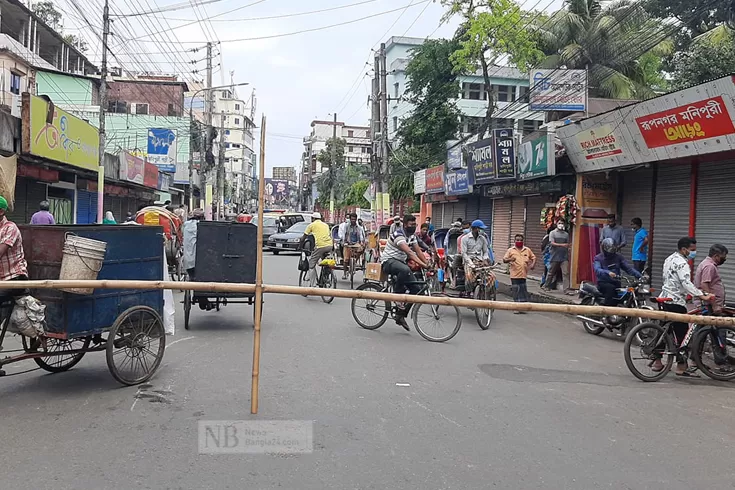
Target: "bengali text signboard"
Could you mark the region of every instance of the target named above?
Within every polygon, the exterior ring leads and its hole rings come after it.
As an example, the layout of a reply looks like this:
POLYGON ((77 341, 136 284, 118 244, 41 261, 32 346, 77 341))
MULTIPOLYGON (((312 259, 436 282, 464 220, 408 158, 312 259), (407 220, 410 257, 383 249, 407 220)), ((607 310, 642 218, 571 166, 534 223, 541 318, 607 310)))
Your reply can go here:
POLYGON ((498 179, 508 179, 515 178, 515 169, 516 165, 515 154, 515 142, 513 129, 495 129, 494 134, 495 164, 495 177, 498 179))
POLYGON ((426 181, 425 185, 426 193, 430 194, 439 193, 443 193, 445 189, 444 166, 440 164, 440 166, 430 168, 426 170, 426 181))
POLYGON ((461 195, 468 194, 470 190, 470 186, 469 177, 467 169, 461 169, 451 172, 447 172, 445 176, 445 191, 446 195, 461 195))
POLYGON ((578 112, 585 111, 587 103, 587 75, 586 70, 540 69, 531 70, 530 77, 529 105, 531 111, 573 111, 578 112))
POLYGON ((468 166, 472 173, 474 185, 476 185, 488 183, 495 179, 495 171, 493 159, 493 139, 486 139, 467 145, 467 148, 469 157, 468 166))

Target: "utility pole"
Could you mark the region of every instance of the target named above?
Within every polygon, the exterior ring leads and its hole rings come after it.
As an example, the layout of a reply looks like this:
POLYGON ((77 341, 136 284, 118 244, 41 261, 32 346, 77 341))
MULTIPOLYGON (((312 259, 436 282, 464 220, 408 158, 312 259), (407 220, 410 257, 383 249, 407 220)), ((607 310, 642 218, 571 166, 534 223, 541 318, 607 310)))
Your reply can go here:
POLYGON ((376 229, 383 224, 382 211, 382 196, 379 200, 380 192, 379 183, 381 180, 380 174, 381 168, 380 147, 377 136, 380 132, 381 123, 380 106, 380 83, 379 79, 380 69, 380 60, 379 53, 375 53, 374 62, 374 76, 372 82, 372 108, 371 127, 373 174, 373 186, 374 194, 372 202, 376 229))
POLYGON ((217 191, 216 193, 217 197, 216 201, 217 205, 217 220, 224 216, 224 189, 225 147, 225 127, 224 123, 225 119, 225 113, 224 109, 221 113, 219 144, 219 155, 216 176, 217 191))
POLYGON ((213 106, 214 104, 212 86, 212 42, 207 42, 206 71, 206 90, 207 94, 205 106, 206 141, 205 146, 205 156, 202 162, 200 170, 200 189, 204 190, 205 200, 205 210, 208 215, 207 218, 211 219, 212 204, 211 199, 211 185, 209 181, 210 173, 209 165, 207 161, 207 157, 212 148, 212 134, 213 106))
MULTIPOLYGON (((195 139, 194 136, 194 130, 193 107, 190 106, 189 111, 189 132, 190 136, 189 143, 188 180, 189 179, 188 201, 189 213, 194 209, 194 196, 193 192, 194 188, 194 163, 193 158, 194 150, 193 148, 195 139)), ((200 141, 199 149, 200 155, 200 168, 201 170, 202 152, 202 146, 200 141)), ((192 105, 193 101, 194 97, 192 97, 192 105)), ((198 134, 198 127, 197 132, 198 134)))
POLYGON ((336 223, 334 219, 335 195, 335 189, 334 191, 335 184, 334 180, 335 176, 336 157, 337 123, 337 113, 334 113, 333 118, 333 130, 332 143, 331 154, 330 177, 331 184, 330 187, 330 219, 336 223))
MULTIPOLYGON (((388 105, 386 58, 385 47, 385 43, 381 43, 379 52, 380 64, 380 105, 381 127, 381 158, 380 179, 379 186, 382 197, 381 209, 384 215, 388 210, 390 201, 388 192, 389 190, 388 178, 389 168, 389 150, 388 127, 388 105)), ((388 218, 384 216, 384 220, 388 218)))
POLYGON ((103 32, 102 41, 101 80, 99 92, 100 98, 99 131, 99 155, 98 170, 97 215, 97 223, 101 224, 103 220, 104 200, 104 173, 105 135, 105 114, 107 103, 107 61, 108 39, 110 30, 109 7, 108 0, 105 0, 103 12, 103 32))

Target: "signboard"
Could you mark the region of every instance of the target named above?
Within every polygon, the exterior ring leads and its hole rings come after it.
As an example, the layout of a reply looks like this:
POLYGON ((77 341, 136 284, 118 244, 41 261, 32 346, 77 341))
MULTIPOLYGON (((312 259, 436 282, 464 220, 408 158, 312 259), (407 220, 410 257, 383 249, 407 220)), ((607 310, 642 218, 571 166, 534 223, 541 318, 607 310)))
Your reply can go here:
POLYGON ((173 130, 167 129, 152 129, 148 130, 147 160, 151 163, 155 164, 162 172, 175 173, 176 169, 177 147, 176 134, 173 130))
POLYGON ((426 170, 426 181, 425 186, 426 192, 427 194, 444 192, 445 188, 444 173, 444 165, 439 166, 430 168, 426 170))
POLYGON ((554 175, 555 171, 555 158, 553 150, 553 144, 552 133, 534 133, 526 140, 522 144, 520 148, 517 161, 518 167, 518 180, 528 180, 547 176, 554 175))
POLYGON ((462 150, 461 146, 457 140, 451 140, 447 142, 447 166, 450 170, 459 169, 463 167, 462 163, 462 150))
POLYGON ((119 179, 130 182, 136 183, 140 185, 144 185, 145 161, 142 159, 134 156, 126 152, 121 152, 118 156, 120 163, 120 168, 119 179))
POLYGON ((460 199, 456 196, 449 196, 443 193, 427 194, 424 199, 426 203, 435 203, 452 202, 456 202, 460 199))
POLYGON ((289 204, 290 200, 290 193, 289 184, 287 180, 274 179, 270 178, 265 178, 265 197, 269 204, 289 204))
POLYGON ((151 188, 156 189, 158 185, 158 177, 159 171, 157 166, 151 163, 146 162, 144 165, 144 174, 143 185, 151 188))
POLYGON ((357 213, 359 219, 363 221, 363 223, 370 223, 374 222, 374 212, 371 210, 358 208, 356 212, 356 215, 357 213))
POLYGON ((414 173, 414 195, 422 194, 426 192, 426 169, 422 169, 414 173))
POLYGON ((158 175, 158 182, 157 189, 164 192, 168 192, 170 189, 170 187, 173 176, 170 174, 159 172, 158 175))
POLYGON ((555 179, 557 180, 539 180, 523 182, 514 182, 500 183, 493 185, 483 187, 482 196, 492 198, 496 197, 521 196, 532 194, 559 193, 563 192, 563 180, 555 179))
POLYGON ((97 172, 99 163, 99 133, 95 127, 81 119, 61 109, 41 98, 25 93, 22 97, 22 151, 26 153, 91 171, 97 172))
POLYGON ((531 70, 530 76, 529 111, 565 111, 580 112, 586 110, 587 98, 587 74, 585 70, 541 69, 531 70))
POLYGON ((495 177, 498 179, 504 179, 515 178, 515 168, 516 164, 515 153, 514 129, 494 129, 494 153, 496 165, 495 166, 495 177))
POLYGON ((598 128, 580 132, 576 137, 578 143, 580 147, 585 154, 585 159, 590 160, 621 154, 623 151, 618 144, 614 132, 610 125, 603 125, 598 128))
POLYGON ((493 139, 486 139, 467 145, 469 157, 468 167, 472 173, 473 177, 473 181, 476 185, 490 182, 496 178, 493 160, 493 139))
POLYGON ((452 172, 447 172, 445 176, 445 193, 448 195, 461 195, 468 194, 470 191, 469 175, 467 169, 462 169, 452 172))
POLYGON ((731 134, 735 133, 732 120, 727 110, 722 95, 695 102, 686 106, 681 106, 634 119, 649 149, 655 148, 731 134))

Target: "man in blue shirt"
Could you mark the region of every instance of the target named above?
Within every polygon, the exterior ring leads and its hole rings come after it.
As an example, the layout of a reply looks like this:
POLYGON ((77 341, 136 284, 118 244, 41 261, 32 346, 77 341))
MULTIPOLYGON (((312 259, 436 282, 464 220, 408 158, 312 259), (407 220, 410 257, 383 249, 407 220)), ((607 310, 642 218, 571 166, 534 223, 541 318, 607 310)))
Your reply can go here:
POLYGON ((641 278, 641 273, 634 269, 625 259, 622 255, 616 252, 617 247, 611 238, 607 238, 602 241, 601 247, 603 251, 594 258, 594 271, 596 275, 600 292, 605 296, 604 306, 614 306, 617 304, 616 297, 616 290, 622 286, 619 278, 623 271, 637 278, 641 278))
POLYGON ((632 258, 634 266, 641 274, 645 269, 648 258, 648 246, 649 242, 648 233, 642 226, 642 220, 637 217, 631 220, 631 225, 635 234, 632 253, 632 258))

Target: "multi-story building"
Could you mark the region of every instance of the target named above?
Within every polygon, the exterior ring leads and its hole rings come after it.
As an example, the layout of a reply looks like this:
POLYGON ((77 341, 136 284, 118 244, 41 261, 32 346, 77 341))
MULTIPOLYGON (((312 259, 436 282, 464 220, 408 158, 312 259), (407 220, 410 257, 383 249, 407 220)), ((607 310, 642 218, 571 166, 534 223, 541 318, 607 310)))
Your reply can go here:
MULTIPOLYGON (((527 103, 519 103, 526 99, 530 85, 528 75, 514 68, 495 66, 490 68, 491 86, 486 87, 481 73, 459 76, 460 94, 457 104, 461 112, 461 134, 466 135, 474 133, 484 121, 488 103, 488 93, 492 93, 496 106, 490 128, 514 128, 527 134, 538 129, 544 121, 544 112, 529 112, 527 103)), ((409 115, 413 106, 403 97, 407 84, 406 68, 411 58, 411 50, 422 44, 425 39, 406 37, 391 37, 386 44, 387 83, 389 100, 388 107, 388 127, 390 140, 394 141, 402 119, 409 115)))

